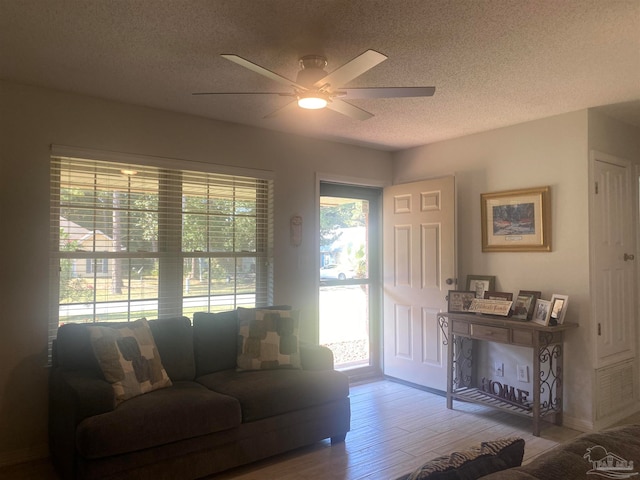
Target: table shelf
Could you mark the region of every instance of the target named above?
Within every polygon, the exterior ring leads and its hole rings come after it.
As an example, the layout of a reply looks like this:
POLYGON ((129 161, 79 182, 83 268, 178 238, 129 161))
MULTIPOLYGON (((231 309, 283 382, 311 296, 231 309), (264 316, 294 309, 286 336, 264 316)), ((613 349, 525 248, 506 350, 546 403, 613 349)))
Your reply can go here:
POLYGON ((531 418, 533 417, 533 409, 531 405, 525 405, 521 406, 510 403, 488 394, 477 388, 472 387, 468 388, 463 387, 452 393, 452 398, 471 402, 481 404, 531 418))

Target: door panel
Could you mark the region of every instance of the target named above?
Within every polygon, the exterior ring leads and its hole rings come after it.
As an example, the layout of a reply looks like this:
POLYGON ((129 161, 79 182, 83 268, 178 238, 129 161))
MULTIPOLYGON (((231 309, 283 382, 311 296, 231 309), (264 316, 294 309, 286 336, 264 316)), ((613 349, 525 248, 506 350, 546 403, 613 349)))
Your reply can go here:
POLYGON ((636 292, 635 261, 631 261, 628 256, 635 253, 632 208, 633 196, 631 186, 631 170, 627 162, 607 155, 594 153, 593 171, 595 183, 592 197, 593 216, 592 229, 595 289, 593 298, 597 333, 596 339, 598 363, 600 366, 634 356, 634 320, 635 316, 634 301, 634 292, 636 292))
POLYGON ((411 272, 412 260, 411 256, 412 252, 411 245, 411 239, 412 233, 410 225, 394 226, 395 235, 394 256, 395 254, 394 269, 394 284, 397 286, 411 286, 411 272))
POLYGON ((440 285, 440 274, 438 261, 428 261, 431 259, 439 258, 440 254, 440 246, 439 242, 440 234, 440 226, 436 224, 429 224, 427 225, 422 225, 421 238, 421 259, 423 259, 420 263, 422 270, 421 280, 423 289, 439 289, 440 285))
POLYGON ((446 390, 446 348, 443 344, 443 336, 437 322, 437 313, 446 310, 446 292, 444 278, 455 278, 454 237, 454 206, 455 190, 453 176, 444 178, 398 185, 385 189, 383 196, 384 245, 383 250, 384 276, 384 374, 421 385, 441 390, 446 390))
POLYGON ((411 309, 408 305, 395 305, 395 316, 394 320, 395 326, 395 356, 407 360, 411 360, 413 355, 412 350, 412 342, 413 334, 412 330, 411 309))

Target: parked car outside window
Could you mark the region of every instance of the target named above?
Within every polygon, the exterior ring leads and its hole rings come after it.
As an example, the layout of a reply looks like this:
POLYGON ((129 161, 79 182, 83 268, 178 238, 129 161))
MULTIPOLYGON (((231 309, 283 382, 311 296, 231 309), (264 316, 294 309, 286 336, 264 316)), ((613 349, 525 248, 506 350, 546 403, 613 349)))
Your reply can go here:
POLYGON ((340 265, 334 264, 330 264, 320 268, 320 280, 344 280, 354 278, 355 273, 353 269, 347 266, 340 265))

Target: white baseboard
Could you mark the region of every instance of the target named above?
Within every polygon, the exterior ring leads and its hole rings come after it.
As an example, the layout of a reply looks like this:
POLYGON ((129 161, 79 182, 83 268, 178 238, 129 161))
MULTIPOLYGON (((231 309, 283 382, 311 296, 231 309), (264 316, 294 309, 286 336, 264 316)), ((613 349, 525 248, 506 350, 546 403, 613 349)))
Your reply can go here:
POLYGON ((594 424, 590 421, 569 416, 565 413, 563 416, 563 427, 565 427, 582 432, 589 432, 594 430, 594 424))
POLYGON ((595 426, 596 430, 600 430, 611 426, 615 424, 620 422, 626 418, 639 412, 640 412, 640 402, 635 402, 626 408, 604 418, 599 419, 595 422, 595 426))
POLYGON ((32 461, 43 459, 49 457, 48 444, 44 444, 38 446, 22 449, 3 452, 0 452, 0 467, 12 465, 32 461))
POLYGON ((626 418, 640 412, 640 402, 634 402, 632 405, 616 413, 595 421, 585 420, 563 414, 563 426, 572 429, 584 432, 598 431, 609 427, 622 421, 626 418))

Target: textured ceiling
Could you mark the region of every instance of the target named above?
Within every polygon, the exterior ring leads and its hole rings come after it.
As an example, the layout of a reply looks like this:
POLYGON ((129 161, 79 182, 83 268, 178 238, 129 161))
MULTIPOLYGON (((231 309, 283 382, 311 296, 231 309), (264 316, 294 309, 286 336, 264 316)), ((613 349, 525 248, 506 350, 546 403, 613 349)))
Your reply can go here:
POLYGON ((381 0, 0 0, 0 78, 13 81, 266 128, 392 150, 415 146, 590 107, 613 105, 602 111, 640 127, 640 0, 381 0), (192 92, 209 91, 232 92, 281 90, 275 82, 219 57, 223 53, 235 53, 291 79, 295 79, 300 55, 323 54, 329 59, 329 72, 366 50, 374 48, 390 58, 351 82, 348 86, 436 86, 436 94, 432 98, 372 99, 351 100, 354 104, 376 115, 367 121, 356 121, 332 111, 295 111, 268 119, 262 118, 290 101, 287 97, 234 95, 224 96, 191 96, 192 92))

